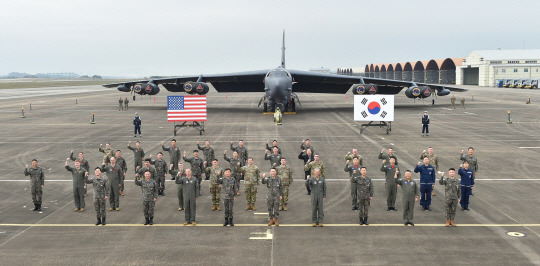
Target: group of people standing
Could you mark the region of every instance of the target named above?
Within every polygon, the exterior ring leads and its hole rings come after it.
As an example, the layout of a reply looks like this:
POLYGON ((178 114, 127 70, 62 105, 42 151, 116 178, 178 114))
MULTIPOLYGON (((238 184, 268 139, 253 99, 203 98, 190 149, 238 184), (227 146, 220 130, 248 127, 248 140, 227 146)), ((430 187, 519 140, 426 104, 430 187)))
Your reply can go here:
MULTIPOLYGON (((212 211, 221 211, 221 203, 223 202, 225 220, 223 226, 234 226, 233 215, 234 202, 240 194, 240 182, 244 180, 244 192, 246 200, 246 211, 256 210, 257 188, 261 182, 268 190, 266 203, 269 217, 269 225, 279 226, 279 211, 288 211, 288 201, 289 189, 293 182, 293 170, 287 163, 276 140, 266 143, 265 159, 270 162, 269 172, 261 174, 259 167, 255 165, 253 157, 249 157, 248 152, 241 139, 236 147, 231 141, 232 157, 228 157, 226 149, 222 158, 229 164, 225 169, 221 168, 209 140, 202 147, 198 141, 192 157, 188 157, 185 149, 182 156, 174 138, 167 148, 162 141, 162 150, 169 152, 170 164, 164 160, 162 152, 158 152, 156 159, 146 155, 138 140, 133 148, 130 141, 127 146, 134 154, 134 184, 141 187, 145 225, 152 225, 154 221, 154 208, 159 195, 165 196, 165 175, 170 174, 177 187, 178 211, 185 211, 185 225, 196 225, 196 202, 201 193, 201 182, 203 177, 209 181, 209 189, 212 201, 212 211), (199 151, 203 151, 203 157, 199 157, 199 151)), ((85 212, 85 200, 87 185, 91 184, 94 189, 93 197, 97 220, 96 225, 106 225, 105 201, 109 199, 110 211, 120 211, 120 197, 124 195, 124 183, 127 171, 127 164, 120 150, 114 150, 108 142, 104 148, 101 144, 98 150, 104 154, 101 166, 94 168, 94 175, 89 177, 89 164, 81 151, 75 159, 73 149, 65 164, 66 170, 72 173, 75 211, 85 212), (74 161, 74 167, 70 167, 70 161, 74 161)), ((408 170, 404 171, 405 178, 401 178, 398 160, 392 149, 382 150, 378 158, 383 160, 380 170, 385 173, 386 182, 385 186, 387 206, 387 211, 397 211, 395 204, 398 184, 403 190, 403 219, 405 225, 414 225, 413 218, 414 203, 418 201, 419 193, 422 210, 430 211, 432 191, 435 184, 435 171, 439 170, 438 160, 431 147, 420 155, 420 161, 413 171, 420 174, 420 188, 416 181, 412 179, 412 172, 408 170)), ((441 173, 440 184, 445 186, 447 226, 455 225, 454 218, 458 200, 464 210, 468 210, 469 200, 474 184, 474 177, 478 169, 477 158, 473 155, 474 149, 470 147, 467 154, 462 153, 460 158, 463 162, 457 172, 461 177, 460 183, 455 177, 456 171, 453 167, 448 170, 449 178, 444 178, 445 173, 441 173)), ((298 158, 304 161, 304 176, 307 193, 311 196, 312 214, 313 227, 322 227, 324 218, 324 203, 327 191, 325 167, 311 144, 310 139, 302 140, 298 158)), ((345 155, 346 164, 344 170, 349 173, 351 186, 352 209, 359 212, 360 225, 368 225, 368 210, 374 195, 374 186, 357 148, 345 155)), ((34 158, 31 169, 26 165, 24 173, 31 178, 32 196, 36 211, 41 210, 41 197, 45 179, 43 171, 34 158)))

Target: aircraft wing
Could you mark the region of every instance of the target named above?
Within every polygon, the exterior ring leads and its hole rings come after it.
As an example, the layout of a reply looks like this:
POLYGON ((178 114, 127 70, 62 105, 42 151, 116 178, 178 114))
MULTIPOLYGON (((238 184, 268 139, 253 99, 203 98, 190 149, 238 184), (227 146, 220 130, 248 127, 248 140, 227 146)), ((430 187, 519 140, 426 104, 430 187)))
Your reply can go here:
POLYGON ((357 84, 361 83, 360 77, 349 76, 333 74, 312 72, 308 71, 291 70, 287 70, 293 78, 293 92, 327 93, 334 93, 345 94, 350 88, 353 84, 357 84))
POLYGON ((106 84, 102 87, 113 88, 122 85, 129 87, 139 83, 145 84, 151 81, 157 85, 161 84, 169 90, 170 85, 177 83, 182 84, 186 82, 194 82, 198 81, 211 83, 218 92, 260 92, 264 90, 264 85, 263 81, 269 70, 258 70, 256 71, 241 72, 222 74, 198 75, 173 77, 152 79, 131 81, 120 83, 106 84))
POLYGON ((467 89, 452 87, 439 84, 433 84, 421 83, 409 81, 405 81, 385 79, 372 78, 366 77, 362 77, 362 80, 367 84, 373 84, 385 86, 404 87, 409 87, 414 85, 415 84, 418 86, 427 86, 437 90, 438 91, 442 90, 444 88, 449 90, 452 91, 462 92, 467 91, 467 89))

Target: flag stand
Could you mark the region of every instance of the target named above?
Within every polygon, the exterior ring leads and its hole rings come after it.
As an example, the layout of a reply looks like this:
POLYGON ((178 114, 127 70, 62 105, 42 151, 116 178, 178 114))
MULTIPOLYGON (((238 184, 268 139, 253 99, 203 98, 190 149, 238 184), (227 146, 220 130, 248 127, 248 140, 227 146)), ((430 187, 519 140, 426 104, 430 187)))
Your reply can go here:
POLYGON ((199 130, 199 134, 202 135, 205 131, 204 126, 204 122, 202 121, 194 121, 190 124, 188 124, 188 121, 185 121, 178 125, 174 121, 174 125, 173 129, 174 131, 174 136, 176 136, 178 130, 184 127, 188 127, 186 128, 192 127, 199 130))
POLYGON ((367 127, 374 126, 379 127, 384 129, 382 130, 386 130, 386 133, 388 136, 391 131, 391 122, 379 121, 379 123, 374 123, 377 121, 370 121, 369 123, 360 125, 360 134, 364 133, 363 132, 367 127))

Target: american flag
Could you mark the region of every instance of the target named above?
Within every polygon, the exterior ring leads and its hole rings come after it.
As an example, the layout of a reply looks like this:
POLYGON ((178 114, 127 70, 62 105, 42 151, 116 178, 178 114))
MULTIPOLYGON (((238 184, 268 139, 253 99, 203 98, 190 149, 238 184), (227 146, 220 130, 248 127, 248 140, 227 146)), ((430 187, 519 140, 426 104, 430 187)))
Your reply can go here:
POLYGON ((167 116, 168 122, 191 121, 207 121, 206 96, 204 95, 202 96, 168 96, 168 103, 167 116))

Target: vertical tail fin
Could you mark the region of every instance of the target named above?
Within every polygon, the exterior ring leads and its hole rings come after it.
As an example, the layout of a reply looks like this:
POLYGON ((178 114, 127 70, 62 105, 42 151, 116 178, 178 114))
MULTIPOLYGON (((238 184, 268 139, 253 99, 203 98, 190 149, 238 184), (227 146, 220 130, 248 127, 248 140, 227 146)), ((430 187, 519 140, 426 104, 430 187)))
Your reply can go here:
POLYGON ((282 49, 282 53, 281 66, 284 70, 285 68, 285 32, 283 29, 283 38, 282 49))

